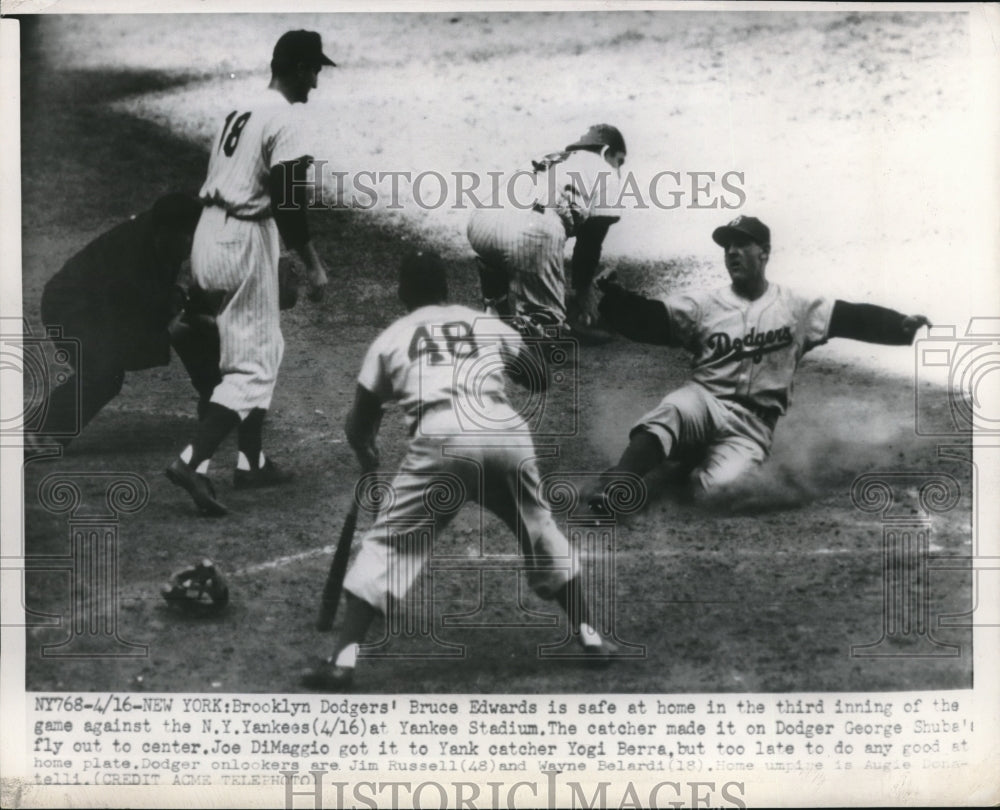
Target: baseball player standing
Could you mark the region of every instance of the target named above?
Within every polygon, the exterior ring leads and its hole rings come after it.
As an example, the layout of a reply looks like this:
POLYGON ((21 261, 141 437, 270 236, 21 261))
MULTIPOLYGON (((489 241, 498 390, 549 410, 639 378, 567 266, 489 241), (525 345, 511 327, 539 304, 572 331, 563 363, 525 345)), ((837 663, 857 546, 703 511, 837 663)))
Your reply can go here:
POLYGON ((407 540, 405 534, 418 537, 432 530, 437 538, 463 503, 475 500, 501 518, 516 536, 527 560, 529 583, 542 598, 555 600, 567 613, 571 630, 590 660, 605 661, 615 649, 594 628, 565 536, 557 529, 548 506, 539 499, 539 476, 533 443, 525 423, 509 404, 504 386, 504 367, 516 376, 518 353, 530 350, 515 331, 496 317, 486 317, 465 306, 447 304, 446 272, 437 254, 416 251, 401 262, 398 295, 409 312, 378 335, 365 356, 358 379, 355 402, 346 424, 347 437, 365 471, 375 470, 379 462, 376 440, 384 403, 399 401, 410 429, 410 446, 392 485, 391 502, 380 511, 345 578, 346 616, 330 659, 304 673, 302 683, 309 688, 336 691, 351 685, 359 646, 372 620, 393 601, 403 598, 419 574, 429 550, 407 540), (459 502, 446 512, 430 510, 431 488, 450 481, 459 502), (405 523, 405 533, 391 531, 405 523))
POLYGON ((284 484, 291 477, 261 452, 263 423, 269 408, 283 351, 278 298, 279 237, 304 262, 311 298, 318 301, 327 282, 326 269, 310 240, 306 213, 307 171, 313 157, 301 138, 304 129, 299 104, 305 104, 323 66, 334 64, 323 52, 319 33, 297 29, 283 34, 274 46, 269 89, 230 107, 220 116, 219 128, 212 143, 207 176, 199 194, 205 206, 195 234, 192 255, 192 273, 197 284, 207 292, 221 291, 224 295, 218 318, 221 381, 215 388, 193 441, 165 471, 170 481, 186 489, 203 514, 218 516, 228 511, 218 500, 205 472, 210 459, 228 433, 238 425, 238 456, 233 485, 239 488, 284 484))
MULTIPOLYGON (((768 456, 776 423, 789 406, 794 374, 804 353, 836 336, 887 345, 911 345, 917 330, 930 323, 924 315, 907 316, 883 307, 803 295, 768 281, 765 274, 771 245, 769 228, 756 217, 740 216, 714 231, 711 238, 722 248, 731 285, 715 290, 674 295, 661 300, 649 300, 622 288, 611 278, 597 281, 604 294, 598 309, 613 327, 631 340, 684 348, 694 356, 690 382, 669 394, 631 428, 629 443, 617 464, 604 473, 607 486, 619 471, 643 475, 669 458, 688 464, 695 496, 704 495, 731 483, 768 456)), ((589 503, 593 512, 607 512, 605 495, 594 493, 589 503)))
POLYGON ((565 326, 568 318, 564 250, 567 239, 575 237, 572 261, 571 328, 581 339, 595 342, 610 337, 593 327, 593 281, 599 263, 603 242, 610 226, 620 218, 618 202, 620 171, 627 152, 622 132, 610 124, 592 125, 585 134, 563 150, 533 162, 535 199, 528 207, 517 207, 512 200, 505 207, 476 209, 467 226, 467 237, 478 258, 481 284, 487 310, 503 316, 516 316, 537 327, 553 325, 565 326))

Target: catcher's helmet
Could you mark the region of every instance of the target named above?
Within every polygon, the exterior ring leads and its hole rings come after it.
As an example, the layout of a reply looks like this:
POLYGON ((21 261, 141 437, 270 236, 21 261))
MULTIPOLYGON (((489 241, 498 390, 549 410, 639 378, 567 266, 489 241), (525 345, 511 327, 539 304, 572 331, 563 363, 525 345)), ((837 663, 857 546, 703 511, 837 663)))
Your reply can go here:
POLYGON ((591 126, 584 135, 575 142, 566 147, 566 151, 606 146, 615 151, 626 153, 626 146, 622 133, 614 126, 607 124, 597 124, 591 126))
POLYGON ((169 582, 163 586, 162 595, 168 604, 183 611, 199 615, 210 615, 221 611, 228 603, 229 593, 227 584, 215 565, 210 559, 204 559, 194 565, 174 574, 169 582))

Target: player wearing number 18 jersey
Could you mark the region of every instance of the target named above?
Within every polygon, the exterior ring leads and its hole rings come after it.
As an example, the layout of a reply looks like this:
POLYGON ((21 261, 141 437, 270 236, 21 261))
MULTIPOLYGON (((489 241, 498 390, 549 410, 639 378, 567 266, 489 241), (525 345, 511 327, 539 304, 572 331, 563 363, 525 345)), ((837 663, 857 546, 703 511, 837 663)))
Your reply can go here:
POLYGON ((238 456, 234 482, 236 487, 255 487, 282 484, 291 477, 263 455, 261 447, 264 418, 272 398, 284 345, 280 328, 278 283, 279 237, 305 264, 311 299, 319 300, 326 283, 326 269, 310 240, 306 216, 306 173, 313 154, 304 141, 300 105, 307 102, 322 66, 335 64, 323 54, 320 35, 301 30, 284 33, 273 49, 271 86, 255 97, 236 103, 220 117, 219 129, 211 145, 208 173, 199 195, 205 207, 195 234, 192 252, 192 273, 197 284, 223 301, 217 316, 222 380, 214 390, 193 441, 165 471, 171 481, 187 490, 200 510, 209 516, 226 514, 206 475, 208 461, 228 433, 238 424, 238 456))
POLYGON ((384 402, 400 403, 411 435, 409 447, 386 500, 345 578, 346 616, 331 658, 303 675, 304 686, 337 691, 351 683, 357 650, 372 619, 409 591, 438 537, 464 503, 474 500, 497 515, 512 530, 527 561, 529 583, 541 597, 555 600, 567 611, 571 631, 591 659, 606 660, 613 648, 593 629, 566 538, 555 524, 547 504, 541 500, 533 440, 525 422, 509 403, 505 391, 504 368, 515 372, 530 350, 509 325, 467 307, 446 304, 447 288, 444 267, 436 254, 418 252, 407 257, 400 268, 399 297, 410 312, 387 328, 371 345, 361 367, 354 406, 347 422, 347 436, 366 472, 378 467, 376 440, 384 402), (434 494, 435 487, 448 490, 447 507, 434 494), (430 534, 429 544, 412 540, 430 534))

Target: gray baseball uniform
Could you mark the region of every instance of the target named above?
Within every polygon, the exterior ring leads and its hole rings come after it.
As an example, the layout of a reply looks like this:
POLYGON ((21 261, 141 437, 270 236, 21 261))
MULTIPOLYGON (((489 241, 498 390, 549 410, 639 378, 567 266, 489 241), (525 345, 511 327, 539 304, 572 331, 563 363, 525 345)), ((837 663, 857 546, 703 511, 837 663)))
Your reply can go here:
POLYGON ((517 333, 501 321, 460 305, 421 306, 392 324, 374 341, 364 360, 357 382, 383 402, 399 401, 412 434, 408 451, 392 484, 393 502, 379 513, 345 579, 344 588, 385 612, 388 594, 402 599, 421 570, 425 549, 403 541, 398 528, 415 535, 433 529, 436 538, 465 501, 477 501, 502 519, 520 540, 520 547, 528 559, 529 581, 538 593, 548 597, 575 575, 567 540, 557 527, 546 504, 539 499, 539 477, 532 440, 523 421, 508 402, 504 387, 503 353, 519 351, 522 344, 517 333), (446 480, 458 488, 459 503, 447 513, 428 509, 428 488, 446 480), (503 427, 513 432, 503 436, 503 427))
MULTIPOLYGON (((756 217, 742 215, 713 231, 712 238, 722 249, 732 284, 718 290, 680 294, 661 299, 648 299, 624 289, 610 278, 597 282, 604 294, 598 309, 615 329, 634 340, 686 348, 693 356, 690 382, 669 394, 631 428, 630 441, 617 464, 605 472, 606 483, 619 473, 645 474, 667 457, 690 465, 696 494, 711 491, 734 481, 768 456, 775 424, 790 404, 794 374, 804 354, 834 336, 892 345, 911 344, 917 329, 930 322, 923 315, 907 316, 888 308, 804 295, 766 280, 766 267, 770 252, 770 229, 756 217)), ((600 513, 606 506, 601 493, 594 493, 589 506, 600 513)))
POLYGON ((776 420, 785 413, 791 398, 793 376, 804 353, 826 341, 834 301, 827 298, 806 296, 772 282, 762 297, 752 301, 735 294, 729 286, 712 291, 681 294, 662 299, 669 323, 670 344, 687 349, 693 355, 691 382, 666 396, 658 406, 640 418, 631 430, 645 429, 682 455, 690 448, 708 448, 692 474, 697 485, 706 490, 731 482, 768 456, 776 420))

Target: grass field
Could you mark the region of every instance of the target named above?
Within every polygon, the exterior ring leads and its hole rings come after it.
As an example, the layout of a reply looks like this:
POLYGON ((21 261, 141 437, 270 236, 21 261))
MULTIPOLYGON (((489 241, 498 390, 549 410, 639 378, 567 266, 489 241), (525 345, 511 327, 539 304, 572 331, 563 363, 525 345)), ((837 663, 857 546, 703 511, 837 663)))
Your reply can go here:
MULTIPOLYGON (((963 15, 754 14, 232 16, 221 39, 217 21, 199 16, 44 17, 25 21, 22 40, 23 280, 25 318, 37 330, 43 282, 90 239, 171 189, 196 189, 203 178, 211 119, 230 91, 263 82, 272 40, 288 27, 316 27, 342 67, 325 73, 311 105, 334 166, 440 171, 505 169, 562 145, 599 118, 620 124, 630 145, 630 166, 643 177, 662 167, 747 172, 748 210, 767 219, 776 235, 774 278, 823 285, 831 294, 929 313, 940 323, 981 313, 984 257, 994 255, 978 185, 969 183, 981 148, 963 15), (948 262, 963 244, 961 267, 948 262)), ((841 343, 818 350, 804 362, 769 465, 728 502, 696 507, 672 495, 663 476, 653 477, 649 507, 617 527, 615 628, 622 640, 645 645, 645 656, 600 672, 539 658, 538 646, 560 640, 555 612, 527 593, 520 608, 516 574, 501 559, 517 549, 498 521, 467 506, 439 545, 442 555, 472 561, 467 570, 436 570, 429 584, 437 639, 465 647, 461 658, 366 661, 362 690, 376 692, 716 692, 963 688, 972 685, 972 638, 969 629, 934 629, 938 640, 961 646, 957 658, 852 658, 850 647, 879 639, 884 615, 881 524, 851 504, 850 484, 865 471, 953 475, 962 487, 957 507, 932 519, 932 553, 951 557, 971 554, 970 465, 938 457, 936 441, 914 433, 914 353, 841 343), (487 627, 462 627, 447 617, 477 609, 487 627)), ((65 555, 68 549, 67 517, 43 509, 37 488, 53 472, 78 476, 88 497, 101 499, 93 473, 134 472, 148 484, 149 505, 120 521, 120 638, 149 647, 146 657, 65 661, 40 654, 66 630, 28 629, 28 689, 294 692, 296 664, 328 643, 311 629, 319 590, 358 472, 341 430, 364 349, 401 311, 394 297, 397 258, 417 239, 440 247, 448 261, 453 299, 475 305, 479 296, 461 210, 339 210, 314 215, 312 225, 336 290, 318 307, 304 302, 282 319, 287 348, 266 437, 266 446, 299 476, 293 488, 249 494, 233 492, 228 479, 234 447, 228 442, 216 456, 212 474, 234 514, 221 521, 202 520, 161 471, 193 432, 195 396, 179 364, 129 375, 124 389, 61 458, 32 461, 25 469, 25 529, 28 555, 65 555), (208 555, 230 575, 233 595, 229 611, 212 620, 183 619, 166 610, 158 589, 173 570, 208 555)), ((548 420, 579 419, 578 433, 553 443, 544 472, 599 471, 621 451, 631 422, 686 377, 682 353, 620 341, 581 351, 574 378, 576 398, 552 400, 548 420)), ((707 234, 731 212, 687 209, 635 212, 612 229, 604 259, 636 287, 659 291, 720 282, 723 270, 707 234)), ((931 617, 970 609, 970 576, 954 571, 933 573, 927 607, 931 617)), ((65 574, 39 572, 28 576, 29 607, 58 615, 69 609, 65 574)), ((398 463, 407 442, 399 414, 389 414, 380 438, 386 470, 398 463)), ((921 402, 937 416, 947 412, 946 391, 920 379, 921 402)), ((426 653, 428 641, 396 639, 390 651, 426 653)), ((893 641, 904 655, 914 638, 893 641)))

